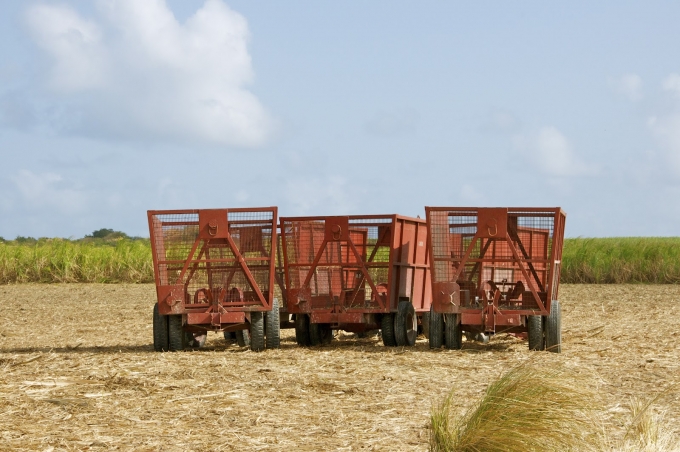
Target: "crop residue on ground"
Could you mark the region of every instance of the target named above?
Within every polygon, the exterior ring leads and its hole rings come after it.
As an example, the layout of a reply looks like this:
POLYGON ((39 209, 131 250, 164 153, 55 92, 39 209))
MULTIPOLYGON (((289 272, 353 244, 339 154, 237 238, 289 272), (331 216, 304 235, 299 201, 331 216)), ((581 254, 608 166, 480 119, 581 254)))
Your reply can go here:
POLYGON ((564 353, 529 353, 526 342, 508 335, 496 335, 488 345, 465 342, 462 351, 431 351, 422 336, 414 348, 384 348, 378 338, 358 339, 344 332, 328 347, 302 349, 296 346, 292 330, 283 331, 282 349, 255 353, 226 343, 220 335, 210 333, 205 350, 179 353, 153 353, 151 343, 151 315, 155 294, 154 285, 59 284, 55 285, 21 284, 0 287, 0 442, 8 449, 41 449, 244 450, 328 449, 335 450, 427 450, 430 408, 456 387, 453 408, 461 411, 476 401, 494 378, 526 359, 542 359, 546 366, 563 365, 595 373, 613 421, 613 437, 622 436, 630 398, 647 398, 662 392, 656 403, 666 414, 665 421, 679 435, 680 396, 677 385, 680 373, 680 350, 676 318, 680 313, 680 285, 564 285, 562 291, 564 353))

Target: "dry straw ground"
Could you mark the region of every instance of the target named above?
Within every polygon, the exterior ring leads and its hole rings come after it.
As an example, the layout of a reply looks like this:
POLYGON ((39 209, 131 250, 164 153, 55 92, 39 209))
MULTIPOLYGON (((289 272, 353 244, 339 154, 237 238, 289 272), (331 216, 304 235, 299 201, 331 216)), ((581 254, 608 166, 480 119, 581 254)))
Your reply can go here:
POLYGON ((647 399, 661 392, 656 404, 674 435, 680 435, 680 354, 678 324, 680 313, 680 286, 644 285, 564 285, 562 290, 564 341, 563 354, 530 353, 524 340, 500 334, 487 345, 465 342, 462 351, 430 351, 424 338, 412 349, 384 348, 377 339, 358 339, 344 333, 330 346, 312 349, 297 348, 291 331, 285 331, 281 349, 257 353, 226 344, 220 336, 211 333, 205 350, 179 353, 153 353, 151 346, 151 313, 155 294, 153 285, 22 285, 0 286, 0 449, 11 450, 427 450, 429 416, 433 403, 438 403, 455 387, 454 409, 461 411, 476 401, 491 381, 526 359, 539 359, 548 368, 561 365, 596 374, 613 426, 610 433, 613 445, 623 437, 631 398, 647 399))

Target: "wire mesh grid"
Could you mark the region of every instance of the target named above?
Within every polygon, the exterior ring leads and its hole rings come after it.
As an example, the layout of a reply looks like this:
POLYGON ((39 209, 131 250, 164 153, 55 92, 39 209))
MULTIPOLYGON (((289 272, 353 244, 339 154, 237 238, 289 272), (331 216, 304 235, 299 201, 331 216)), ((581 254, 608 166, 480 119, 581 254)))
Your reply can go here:
MULTIPOLYGON (((349 224, 355 234, 362 233, 366 235, 361 237, 364 253, 362 256, 366 270, 375 286, 382 290, 387 290, 389 274, 391 247, 393 228, 393 217, 385 217, 383 218, 350 218, 349 224)), ((366 300, 371 299, 373 294, 371 285, 367 284, 363 276, 360 272, 355 272, 355 278, 358 283, 362 283, 360 287, 356 286, 361 292, 366 300)), ((362 297, 357 295, 351 299, 355 301, 362 297)))
POLYGON ((362 305, 372 300, 372 289, 364 273, 368 274, 371 281, 377 286, 386 290, 389 270, 391 227, 391 219, 349 219, 349 241, 329 241, 324 245, 326 230, 326 223, 325 219, 309 220, 284 220, 282 235, 284 235, 286 259, 290 281, 289 288, 300 289, 308 278, 308 284, 313 297, 321 297, 329 300, 343 298, 347 307, 362 305))
MULTIPOLYGON (((185 301, 189 304, 209 303, 210 298, 216 297, 225 305, 259 304, 260 300, 255 289, 256 286, 267 300, 268 296, 271 270, 271 253, 275 228, 275 220, 273 211, 227 212, 229 238, 199 238, 200 217, 199 213, 183 214, 159 214, 153 216, 156 260, 159 268, 160 284, 182 284, 185 288, 185 301), (243 264, 238 260, 243 257, 243 264), (232 248, 233 243, 236 253, 232 248)), ((217 215, 225 215, 222 211, 217 215)))
POLYGON ((468 291, 470 296, 461 299, 472 299, 480 289, 494 291, 498 288, 502 293, 501 306, 533 309, 539 307, 530 288, 534 288, 544 302, 553 291, 547 286, 550 281, 551 261, 554 239, 555 212, 547 212, 523 210, 509 210, 507 216, 507 231, 510 241, 505 237, 491 238, 481 236, 477 237, 479 216, 477 211, 435 210, 429 212, 433 260, 433 281, 438 282, 456 281, 463 291, 468 291))
POLYGON ((158 271, 161 285, 175 284, 179 275, 199 233, 198 214, 187 213, 185 214, 158 214, 153 216, 152 225, 155 247, 153 251, 159 266, 158 271))

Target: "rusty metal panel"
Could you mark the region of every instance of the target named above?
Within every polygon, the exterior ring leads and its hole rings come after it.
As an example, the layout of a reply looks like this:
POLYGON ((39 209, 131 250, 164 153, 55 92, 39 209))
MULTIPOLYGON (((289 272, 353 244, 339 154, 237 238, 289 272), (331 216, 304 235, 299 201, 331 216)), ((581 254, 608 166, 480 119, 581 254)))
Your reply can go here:
POLYGON ((480 208, 478 211, 477 218, 478 226, 477 224, 478 237, 491 238, 504 238, 507 232, 508 216, 508 210, 504 208, 480 208))
POLYGON ((564 230, 565 213, 559 208, 472 208, 426 207, 428 227, 428 246, 432 260, 432 283, 435 311, 452 313, 466 313, 464 319, 478 319, 483 322, 491 322, 495 325, 516 325, 516 315, 548 315, 551 299, 557 299, 564 230), (442 288, 454 283, 458 286, 457 303, 445 303, 440 293, 442 288), (486 312, 487 306, 495 305, 494 319, 484 319, 484 315, 477 316, 474 310, 486 312))
POLYGON ((277 208, 209 209, 160 211, 148 211, 154 269, 160 313, 186 314, 190 325, 195 321, 205 322, 210 317, 207 327, 219 330, 225 319, 242 318, 245 312, 271 310, 275 285, 277 208))
POLYGON ((325 239, 329 241, 348 241, 350 232, 349 223, 349 218, 345 216, 339 217, 327 217, 324 222, 325 226, 325 239))
POLYGON ((342 323, 366 322, 365 314, 395 312, 400 299, 410 299, 420 312, 429 310, 430 300, 425 298, 432 292, 424 288, 425 281, 429 281, 429 264, 425 233, 418 234, 419 228, 426 232, 426 225, 424 220, 393 215, 370 215, 364 216, 329 217, 282 217, 280 221, 284 267, 287 291, 287 310, 292 313, 311 313, 313 322, 317 319, 343 319, 342 323))
POLYGON ((197 325, 214 323, 215 315, 217 315, 217 325, 246 323, 246 316, 245 312, 226 312, 221 314, 217 314, 209 312, 197 312, 195 313, 191 312, 187 314, 187 325, 197 325))
POLYGON ((430 274, 429 267, 429 259, 427 247, 427 231, 426 224, 416 223, 415 246, 415 252, 413 256, 414 260, 411 264, 419 266, 414 270, 413 295, 413 303, 417 312, 429 312, 430 303, 425 300, 431 300, 430 274))

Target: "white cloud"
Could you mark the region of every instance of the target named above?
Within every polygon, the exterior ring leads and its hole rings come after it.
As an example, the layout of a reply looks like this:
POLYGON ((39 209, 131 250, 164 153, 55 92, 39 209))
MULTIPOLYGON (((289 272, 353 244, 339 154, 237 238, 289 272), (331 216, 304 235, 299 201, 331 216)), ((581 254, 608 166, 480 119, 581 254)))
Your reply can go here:
POLYGON ((640 100, 644 97, 642 88, 643 84, 641 77, 639 75, 630 73, 632 74, 626 74, 618 78, 610 78, 609 83, 612 88, 632 101, 636 101, 640 100))
POLYGON ((162 139, 172 141, 199 141, 221 145, 253 147, 263 144, 272 131, 273 121, 258 99, 246 87, 253 81, 254 75, 247 46, 249 35, 248 25, 244 17, 232 10, 220 0, 209 0, 183 24, 179 23, 163 0, 99 0, 97 20, 85 19, 76 11, 66 6, 36 5, 27 10, 27 21, 35 41, 52 59, 49 85, 68 114, 80 117, 80 123, 73 128, 80 133, 130 139, 162 139))
POLYGON ((19 191, 24 203, 31 209, 41 208, 49 211, 54 210, 63 214, 69 214, 83 211, 87 202, 87 195, 82 191, 69 187, 60 174, 47 172, 45 173, 35 173, 28 170, 22 170, 10 178, 15 184, 19 191))
POLYGON ((664 90, 673 92, 676 96, 680 96, 680 75, 675 73, 669 75, 664 81, 662 86, 664 90))
POLYGON ((65 91, 79 91, 103 86, 106 72, 105 68, 106 60, 102 43, 102 34, 100 28, 96 23, 81 18, 77 13, 69 8, 51 5, 36 5, 28 9, 27 19, 36 43, 50 54, 53 58, 53 63, 50 81, 52 88, 65 91))
POLYGON ((541 128, 537 133, 530 136, 518 135, 514 137, 515 147, 521 150, 530 164, 549 175, 564 177, 592 175, 597 173, 596 166, 585 164, 574 151, 565 136, 555 127, 549 126, 541 128))

